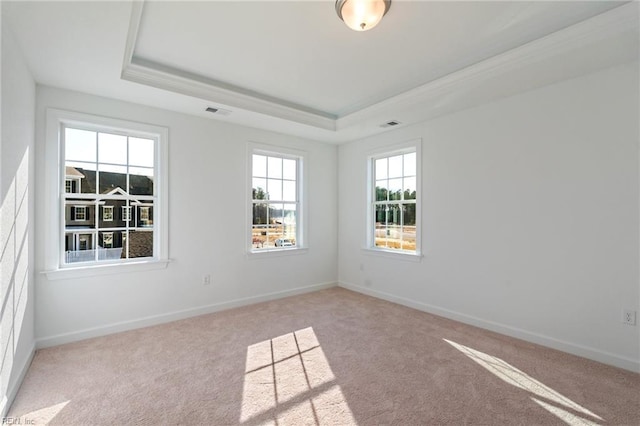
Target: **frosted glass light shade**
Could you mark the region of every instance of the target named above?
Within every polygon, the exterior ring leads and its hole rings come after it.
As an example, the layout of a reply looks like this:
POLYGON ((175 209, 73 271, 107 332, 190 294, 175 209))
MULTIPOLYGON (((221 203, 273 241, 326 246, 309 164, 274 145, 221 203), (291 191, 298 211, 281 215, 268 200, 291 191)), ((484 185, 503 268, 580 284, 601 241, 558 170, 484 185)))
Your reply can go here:
POLYGON ((337 0, 335 5, 337 14, 345 23, 348 27, 356 31, 365 31, 371 29, 377 25, 389 9, 391 0, 337 0))

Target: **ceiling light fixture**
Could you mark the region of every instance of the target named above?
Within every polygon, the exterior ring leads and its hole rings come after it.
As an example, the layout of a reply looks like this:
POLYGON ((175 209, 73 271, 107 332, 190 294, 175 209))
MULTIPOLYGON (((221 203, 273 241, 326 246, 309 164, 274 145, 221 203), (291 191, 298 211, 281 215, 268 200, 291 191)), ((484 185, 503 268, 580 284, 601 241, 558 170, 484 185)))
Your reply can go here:
POLYGON ((336 11, 341 20, 350 28, 356 31, 366 31, 375 27, 390 8, 391 0, 337 0, 335 4, 336 11))

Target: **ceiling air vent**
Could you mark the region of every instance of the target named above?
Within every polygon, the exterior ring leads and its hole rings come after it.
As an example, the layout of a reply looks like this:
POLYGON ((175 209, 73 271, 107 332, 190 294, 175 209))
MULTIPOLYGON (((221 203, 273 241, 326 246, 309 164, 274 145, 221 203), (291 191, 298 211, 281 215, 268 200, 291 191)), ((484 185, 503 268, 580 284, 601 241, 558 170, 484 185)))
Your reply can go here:
POLYGON ((384 128, 396 126, 402 123, 396 120, 392 120, 392 121, 387 122, 379 126, 384 128))
POLYGON ((218 115, 229 115, 231 112, 232 111, 220 108, 212 107, 207 107, 205 111, 208 112, 218 115))

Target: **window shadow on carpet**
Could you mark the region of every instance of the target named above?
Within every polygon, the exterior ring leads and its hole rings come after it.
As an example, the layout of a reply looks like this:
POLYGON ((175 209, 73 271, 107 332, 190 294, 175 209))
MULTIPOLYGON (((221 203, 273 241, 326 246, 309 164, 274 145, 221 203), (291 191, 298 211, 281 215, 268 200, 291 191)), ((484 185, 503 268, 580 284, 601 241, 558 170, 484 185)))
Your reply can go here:
POLYGON ((246 366, 244 380, 241 415, 239 420, 242 425, 270 424, 315 424, 326 423, 348 425, 357 424, 315 334, 313 328, 309 327, 254 344, 247 348, 246 366))
POLYGON ((503 360, 499 358, 449 340, 442 339, 475 362, 505 382, 509 384, 533 394, 530 398, 537 404, 570 425, 600 425, 604 419, 566 397, 558 392, 535 379, 503 360))

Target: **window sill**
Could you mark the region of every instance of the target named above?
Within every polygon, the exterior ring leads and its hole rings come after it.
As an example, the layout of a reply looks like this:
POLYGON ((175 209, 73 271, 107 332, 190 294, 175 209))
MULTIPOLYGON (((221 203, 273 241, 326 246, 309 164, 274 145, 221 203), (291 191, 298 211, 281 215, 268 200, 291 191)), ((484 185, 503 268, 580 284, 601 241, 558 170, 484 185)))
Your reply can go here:
POLYGON ((401 252, 389 250, 368 248, 362 248, 362 250, 365 255, 369 255, 391 259, 414 262, 421 262, 424 256, 423 254, 419 253, 415 253, 401 252))
POLYGON ((165 269, 170 261, 168 258, 163 260, 149 260, 123 263, 105 264, 95 264, 84 266, 61 268, 40 272, 46 275, 47 279, 51 281, 56 280, 80 278, 121 273, 137 272, 161 269, 165 269))
POLYGON ((248 259, 260 259, 265 258, 285 256, 298 255, 306 254, 308 252, 308 248, 301 248, 276 249, 263 251, 249 251, 246 255, 248 259))

